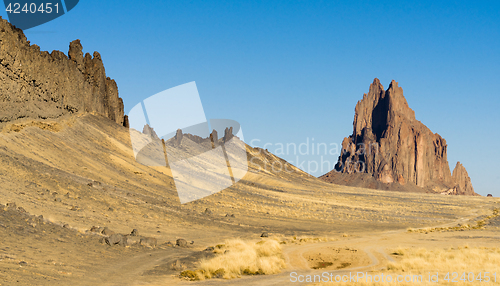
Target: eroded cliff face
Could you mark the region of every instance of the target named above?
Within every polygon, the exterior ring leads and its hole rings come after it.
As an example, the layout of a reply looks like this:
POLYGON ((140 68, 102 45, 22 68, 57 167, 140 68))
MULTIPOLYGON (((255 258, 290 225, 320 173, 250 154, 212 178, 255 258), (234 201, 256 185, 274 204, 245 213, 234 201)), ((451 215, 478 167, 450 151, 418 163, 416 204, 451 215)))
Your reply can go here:
POLYGON ((123 101, 118 95, 118 89, 115 81, 106 76, 101 57, 98 52, 83 55, 82 46, 78 39, 70 43, 68 56, 59 51, 41 51, 37 44, 30 45, 22 31, 0 17, 0 124, 23 118, 43 119, 56 118, 69 113, 84 112, 99 114, 108 118, 121 125, 124 125, 124 112, 123 101))
MULTIPOLYGON (((375 79, 371 85, 368 94, 364 94, 363 99, 356 104, 353 126, 353 134, 342 141, 342 153, 334 170, 322 176, 322 179, 339 183, 348 181, 355 185, 355 180, 342 178, 332 172, 338 172, 344 174, 369 174, 378 182, 390 185, 395 184, 411 188, 418 187, 428 191, 439 192, 445 192, 458 186, 459 194, 475 195, 470 180, 462 164, 452 178, 447 159, 447 145, 446 140, 436 133, 431 132, 427 127, 415 118, 415 113, 409 106, 403 95, 403 91, 394 80, 386 91, 379 80, 375 79)), ((365 183, 358 186, 363 186, 367 184, 366 180, 359 180, 365 183)))

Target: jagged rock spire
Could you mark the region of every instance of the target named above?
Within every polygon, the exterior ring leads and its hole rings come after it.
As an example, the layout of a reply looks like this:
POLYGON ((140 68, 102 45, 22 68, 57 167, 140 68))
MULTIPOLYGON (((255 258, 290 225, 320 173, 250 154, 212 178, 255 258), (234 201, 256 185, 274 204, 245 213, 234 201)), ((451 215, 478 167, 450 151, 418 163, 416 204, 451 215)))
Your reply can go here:
MULTIPOLYGON (((334 171, 346 174, 353 174, 360 173, 369 174, 379 182, 387 184, 411 185, 431 191, 439 192, 459 185, 463 194, 475 194, 465 168, 460 165, 452 178, 447 158, 447 141, 439 135, 432 132, 423 124, 415 118, 415 113, 409 106, 403 94, 403 90, 394 79, 386 91, 379 80, 375 78, 369 89, 368 93, 363 95, 363 99, 356 104, 352 135, 344 139, 342 143, 342 152, 334 171)), ((326 173, 322 178, 333 178, 326 173)))

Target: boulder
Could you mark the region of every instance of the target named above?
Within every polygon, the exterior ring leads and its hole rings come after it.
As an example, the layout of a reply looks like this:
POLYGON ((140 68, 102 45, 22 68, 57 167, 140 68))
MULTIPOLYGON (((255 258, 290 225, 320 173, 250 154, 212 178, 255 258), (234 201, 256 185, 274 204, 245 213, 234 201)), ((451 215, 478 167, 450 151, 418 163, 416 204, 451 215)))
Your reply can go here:
POLYGON ((126 236, 127 240, 127 245, 130 246, 140 244, 141 238, 142 237, 136 236, 128 235, 126 236))
POLYGON ((188 244, 186 240, 184 239, 177 239, 176 242, 176 246, 185 248, 186 246, 187 248, 188 244))
POLYGON ((113 234, 108 237, 105 238, 105 240, 106 244, 111 245, 117 245, 126 246, 127 244, 127 237, 121 234, 113 234))
POLYGON ((140 239, 140 245, 147 247, 154 248, 157 246, 157 240, 156 238, 146 237, 140 239))
POLYGON ((115 233, 108 228, 109 227, 104 227, 101 232, 101 234, 105 235, 106 236, 110 236, 114 234, 115 233))

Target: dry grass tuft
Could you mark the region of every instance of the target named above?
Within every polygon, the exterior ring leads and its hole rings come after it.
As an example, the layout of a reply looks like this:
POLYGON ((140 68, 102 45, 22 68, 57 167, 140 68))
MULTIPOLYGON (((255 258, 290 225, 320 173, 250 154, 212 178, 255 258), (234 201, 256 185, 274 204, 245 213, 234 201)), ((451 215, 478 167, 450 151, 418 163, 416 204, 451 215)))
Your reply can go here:
POLYGON ((281 245, 277 240, 271 239, 263 240, 256 243, 248 242, 238 239, 229 240, 224 244, 216 246, 214 252, 218 254, 215 258, 200 261, 200 266, 198 270, 194 271, 189 270, 181 272, 181 277, 185 277, 194 280, 201 280, 211 278, 223 278, 228 279, 240 277, 243 275, 263 275, 279 273, 286 265, 282 255, 281 245))

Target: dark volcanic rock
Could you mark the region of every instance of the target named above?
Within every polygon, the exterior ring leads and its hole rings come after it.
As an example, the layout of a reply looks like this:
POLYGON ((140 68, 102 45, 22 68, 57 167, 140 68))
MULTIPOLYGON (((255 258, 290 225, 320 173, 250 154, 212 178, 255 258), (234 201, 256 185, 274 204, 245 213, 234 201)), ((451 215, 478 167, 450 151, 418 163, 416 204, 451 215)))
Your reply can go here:
POLYGON ((177 239, 176 242, 176 246, 185 248, 186 247, 188 246, 187 241, 184 239, 177 239))
POLYGON ((155 140, 159 140, 160 139, 152 127, 151 127, 147 124, 146 124, 143 129, 142 133, 151 137, 151 139, 155 140))
POLYGON ((212 144, 213 148, 217 147, 219 145, 218 138, 218 134, 216 130, 213 130, 211 134, 210 135, 210 139, 212 142, 212 144))
POLYGON ((117 245, 126 246, 127 244, 127 237, 121 234, 113 234, 105 238, 105 240, 106 244, 111 245, 117 245))
POLYGON ((182 141, 183 135, 181 128, 180 130, 179 128, 176 132, 175 136, 174 137, 175 146, 180 146, 182 141))
POLYGON ((452 193, 453 188, 459 194, 475 195, 470 180, 462 165, 457 165, 458 170, 452 178, 447 159, 447 141, 438 134, 433 132, 423 124, 415 118, 415 113, 408 105, 404 97, 402 88, 393 80, 386 91, 377 78, 371 85, 368 94, 364 94, 363 99, 358 102, 355 108, 355 115, 353 125, 353 134, 343 140, 342 145, 342 153, 334 170, 320 177, 324 180, 340 184, 383 189, 392 189, 418 191, 447 192, 452 193), (369 174, 368 178, 361 174, 369 174))
POLYGON ((233 132, 233 127, 228 127, 230 128, 226 128, 224 133, 223 140, 224 143, 229 141, 230 140, 234 137, 233 132))
POLYGON ((108 118, 121 125, 124 125, 124 112, 123 101, 118 95, 118 89, 115 81, 106 76, 104 67, 99 53, 87 54, 83 55, 82 46, 78 39, 70 43, 68 56, 59 51, 40 51, 39 45, 30 45, 21 29, 16 28, 6 21, 0 18, 0 83, 0 123, 8 122, 23 118, 41 119, 56 118, 70 113, 85 112, 99 114, 108 118))
POLYGON ((471 181, 471 180, 466 170, 460 162, 457 162, 457 163, 453 172, 452 178, 453 180, 456 184, 457 194, 460 195, 477 195, 474 191, 471 181))

